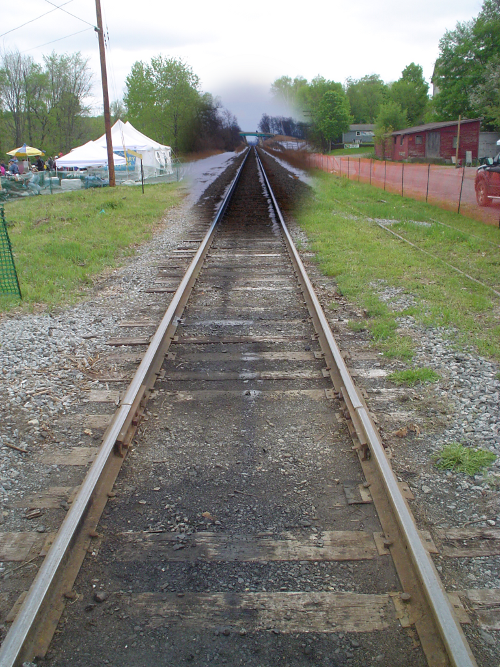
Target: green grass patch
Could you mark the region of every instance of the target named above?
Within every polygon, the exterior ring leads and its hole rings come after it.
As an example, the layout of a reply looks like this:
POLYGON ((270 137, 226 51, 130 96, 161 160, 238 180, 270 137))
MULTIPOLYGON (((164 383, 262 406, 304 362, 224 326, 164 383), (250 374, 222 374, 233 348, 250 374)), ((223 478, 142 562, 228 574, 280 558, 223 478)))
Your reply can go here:
POLYGON ((6 311, 19 306, 28 310, 38 303, 49 307, 74 302, 91 285, 98 274, 119 264, 124 257, 133 253, 138 246, 150 238, 166 211, 177 203, 181 196, 177 184, 147 185, 143 196, 140 188, 118 188, 92 189, 49 196, 30 197, 7 203, 5 209, 23 300, 0 296, 0 310, 6 311))
POLYGON ((500 292, 500 263, 498 259, 499 229, 416 200, 408 199, 374 187, 321 172, 316 172, 314 196, 298 212, 298 220, 309 236, 311 248, 316 252, 320 270, 336 279, 339 291, 358 306, 367 311, 366 325, 377 345, 387 356, 411 360, 414 343, 399 330, 398 317, 411 315, 417 323, 434 327, 445 327, 455 332, 457 346, 474 344, 480 354, 500 360, 500 300, 493 292, 461 275, 445 264, 449 263, 500 292), (389 228, 436 257, 431 257, 397 238, 380 227, 376 220, 389 221, 389 228))
POLYGON ((496 455, 489 451, 479 448, 474 448, 466 447, 459 443, 456 442, 445 445, 439 452, 434 455, 435 465, 439 469, 465 473, 471 477, 492 465, 496 459, 496 455))
POLYGON ((374 146, 361 146, 355 149, 342 148, 333 150, 328 153, 329 155, 342 156, 350 156, 354 159, 358 157, 368 158, 374 156, 374 146))
POLYGON ((387 379, 398 385, 414 386, 418 384, 423 384, 433 382, 437 382, 440 378, 439 374, 429 368, 421 367, 400 371, 396 371, 388 375, 387 379))

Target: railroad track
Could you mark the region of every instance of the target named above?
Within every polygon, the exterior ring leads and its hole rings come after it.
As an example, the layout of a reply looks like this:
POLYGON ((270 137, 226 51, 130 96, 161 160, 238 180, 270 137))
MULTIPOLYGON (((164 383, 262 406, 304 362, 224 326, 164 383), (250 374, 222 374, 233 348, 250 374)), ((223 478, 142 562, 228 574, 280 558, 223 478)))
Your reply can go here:
POLYGON ((116 346, 150 344, 104 436, 103 443, 4 642, 0 654, 2 667, 45 655, 52 665, 125 664, 262 665, 476 665, 455 615, 461 612, 459 600, 447 598, 428 552, 435 550, 430 536, 418 533, 407 504, 361 392, 354 385, 285 225, 259 160, 251 151, 203 240, 195 235, 175 254, 179 263, 161 265, 152 292, 174 295, 152 339, 131 334, 151 324, 151 318, 129 323, 131 336, 115 341, 116 346))

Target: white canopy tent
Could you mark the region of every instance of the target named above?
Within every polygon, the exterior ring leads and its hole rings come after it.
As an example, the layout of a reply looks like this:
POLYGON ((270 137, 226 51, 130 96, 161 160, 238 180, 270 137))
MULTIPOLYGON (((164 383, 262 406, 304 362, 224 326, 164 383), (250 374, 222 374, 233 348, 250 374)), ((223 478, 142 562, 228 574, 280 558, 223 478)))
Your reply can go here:
MULTIPOLYGON (((146 178, 163 174, 172 174, 172 168, 171 147, 163 145, 151 139, 137 130, 128 122, 124 123, 118 119, 111 129, 113 152, 123 156, 127 158, 127 167, 120 167, 120 171, 126 171, 132 177, 140 178, 140 160, 135 154, 141 155, 146 178)), ((106 148, 106 136, 104 135, 94 142, 106 148)))
MULTIPOLYGON (((56 159, 56 165, 58 169, 65 167, 69 168, 76 167, 80 168, 93 167, 108 167, 108 160, 107 149, 92 141, 90 141, 85 144, 74 149, 66 155, 56 159)), ((120 155, 114 154, 113 159, 115 167, 126 165, 126 159, 120 155)))

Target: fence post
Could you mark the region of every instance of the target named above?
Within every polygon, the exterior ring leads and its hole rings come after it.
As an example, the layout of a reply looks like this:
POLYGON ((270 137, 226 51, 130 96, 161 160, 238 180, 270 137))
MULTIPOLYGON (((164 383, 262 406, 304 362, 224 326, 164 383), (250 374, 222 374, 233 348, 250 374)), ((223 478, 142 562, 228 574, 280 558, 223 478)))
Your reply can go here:
POLYGON ((360 182, 360 156, 358 159, 358 182, 360 182))
POLYGON ((457 213, 459 214, 460 212, 461 205, 461 201, 463 185, 464 178, 465 172, 465 161, 464 164, 462 172, 461 186, 460 191, 458 207, 457 213))
POLYGON ((370 159, 370 178, 369 180, 371 186, 372 180, 372 159, 370 159))
POLYGON ((404 162, 402 162, 402 181, 401 186, 402 184, 402 197, 404 197, 404 162))
POLYGON ((347 162, 348 168, 347 173, 347 177, 349 181, 350 178, 350 166, 349 157, 348 155, 347 162))
POLYGON ((384 160, 384 192, 386 189, 386 172, 387 162, 388 161, 384 160))
POLYGON ((427 181, 426 198, 426 204, 428 201, 429 186, 430 174, 430 169, 431 165, 429 162, 428 169, 427 181))

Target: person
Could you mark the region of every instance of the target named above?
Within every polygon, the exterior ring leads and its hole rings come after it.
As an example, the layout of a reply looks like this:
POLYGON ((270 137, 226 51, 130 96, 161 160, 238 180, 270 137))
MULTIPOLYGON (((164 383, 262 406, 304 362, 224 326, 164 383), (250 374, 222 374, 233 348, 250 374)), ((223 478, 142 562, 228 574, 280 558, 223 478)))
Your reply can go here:
POLYGON ((47 161, 47 166, 50 171, 53 171, 55 167, 55 164, 53 159, 50 155, 47 161))
POLYGON ((18 167, 17 160, 13 159, 9 161, 9 172, 14 175, 19 175, 20 172, 18 167))
POLYGON ((0 174, 1 176, 5 176, 6 171, 6 167, 4 163, 2 161, 0 164, 0 174))
POLYGON ((38 157, 35 164, 38 171, 44 171, 45 164, 41 156, 38 156, 38 157))

